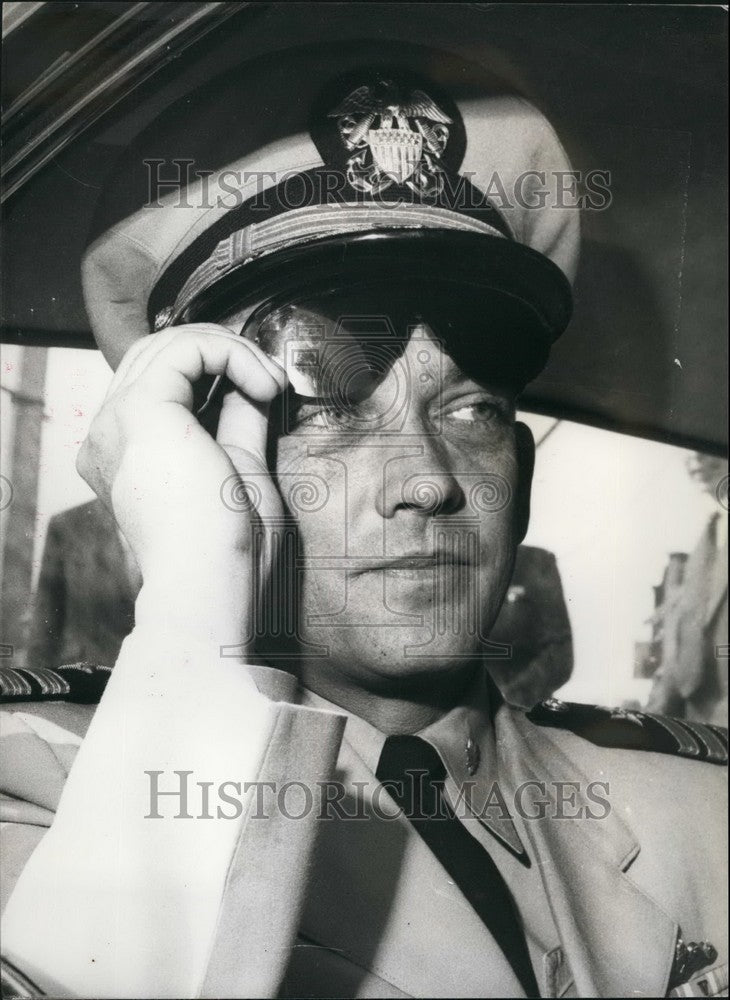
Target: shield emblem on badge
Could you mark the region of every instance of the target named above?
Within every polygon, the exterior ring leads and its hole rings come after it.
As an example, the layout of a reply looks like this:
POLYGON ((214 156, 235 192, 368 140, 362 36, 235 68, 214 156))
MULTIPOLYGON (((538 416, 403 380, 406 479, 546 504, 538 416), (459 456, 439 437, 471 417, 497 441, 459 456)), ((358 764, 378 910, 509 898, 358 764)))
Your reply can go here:
POLYGON ((378 168, 397 183, 403 183, 413 174, 420 162, 422 151, 422 139, 421 135, 408 129, 396 128, 381 128, 368 131, 368 141, 374 161, 378 168))

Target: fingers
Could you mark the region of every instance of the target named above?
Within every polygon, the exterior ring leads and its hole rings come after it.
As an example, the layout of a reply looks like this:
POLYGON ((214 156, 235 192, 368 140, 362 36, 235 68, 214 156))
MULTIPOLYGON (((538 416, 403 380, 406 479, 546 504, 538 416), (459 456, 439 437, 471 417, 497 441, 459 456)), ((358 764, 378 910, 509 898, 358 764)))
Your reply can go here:
POLYGON ((196 337, 198 335, 217 335, 238 340, 242 339, 227 327, 211 323, 199 323, 167 328, 157 333, 148 335, 136 341, 127 352, 120 363, 112 381, 111 390, 119 389, 134 382, 149 365, 159 353, 171 344, 184 338, 196 337))
MULTIPOLYGON (((110 478, 109 469, 114 469, 134 435, 141 431, 145 440, 153 423, 157 436, 162 426, 160 404, 178 404, 190 411, 193 405, 193 386, 203 375, 226 376, 237 389, 225 408, 221 429, 225 440, 233 446, 245 448, 260 456, 266 447, 268 403, 286 386, 287 377, 283 369, 256 345, 215 324, 197 324, 162 331, 135 344, 123 359, 106 399, 95 419, 78 457, 78 470, 87 481, 110 478)), ((175 421, 174 410, 165 409, 168 416, 175 421)))
POLYGON ((221 484, 232 478, 255 481, 267 510, 277 511, 281 501, 265 464, 269 402, 287 385, 286 373, 257 346, 216 324, 196 324, 155 333, 134 345, 122 361, 106 400, 95 418, 78 455, 77 470, 110 507, 129 541, 146 578, 176 561, 204 528, 206 543, 224 561, 247 557, 251 541, 251 520, 221 503, 221 484), (226 376, 235 388, 227 396, 218 440, 213 439, 191 413, 195 383, 203 376, 226 376))
POLYGON ((286 386, 286 373, 256 345, 215 324, 196 324, 167 330, 152 336, 138 349, 136 344, 124 359, 110 393, 132 390, 135 397, 140 395, 158 400, 182 403, 189 408, 192 402, 192 385, 203 375, 226 375, 247 397, 260 402, 268 402, 286 386))
POLYGON ((216 333, 227 336, 235 336, 231 330, 218 324, 202 323, 167 328, 157 333, 151 334, 138 340, 129 350, 124 357, 117 370, 115 381, 119 388, 135 381, 161 351, 177 339, 184 335, 188 336, 197 334, 216 333))

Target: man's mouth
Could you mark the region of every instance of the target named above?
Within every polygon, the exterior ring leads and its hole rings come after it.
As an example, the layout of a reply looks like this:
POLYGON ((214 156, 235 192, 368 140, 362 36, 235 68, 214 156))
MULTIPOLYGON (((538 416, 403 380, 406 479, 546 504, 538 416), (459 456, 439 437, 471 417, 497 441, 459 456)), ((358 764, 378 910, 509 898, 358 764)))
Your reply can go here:
POLYGON ((357 567, 353 567, 353 572, 355 576, 378 571, 420 571, 424 573, 433 573, 459 567, 471 568, 475 565, 472 560, 452 551, 442 549, 432 552, 423 552, 409 553, 396 557, 373 560, 359 561, 357 567))

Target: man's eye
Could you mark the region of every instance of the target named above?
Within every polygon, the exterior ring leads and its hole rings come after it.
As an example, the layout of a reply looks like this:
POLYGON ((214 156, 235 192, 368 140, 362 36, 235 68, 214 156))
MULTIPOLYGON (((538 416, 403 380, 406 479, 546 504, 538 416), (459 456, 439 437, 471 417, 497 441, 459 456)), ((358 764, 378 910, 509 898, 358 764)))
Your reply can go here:
POLYGON ((352 413, 344 407, 339 407, 333 404, 302 404, 296 413, 295 426, 300 427, 324 429, 330 429, 346 425, 352 417, 352 413))
POLYGON ((448 419, 461 423, 470 424, 487 423, 495 420, 508 418, 504 408, 497 402, 482 400, 463 404, 449 411, 445 415, 448 419))

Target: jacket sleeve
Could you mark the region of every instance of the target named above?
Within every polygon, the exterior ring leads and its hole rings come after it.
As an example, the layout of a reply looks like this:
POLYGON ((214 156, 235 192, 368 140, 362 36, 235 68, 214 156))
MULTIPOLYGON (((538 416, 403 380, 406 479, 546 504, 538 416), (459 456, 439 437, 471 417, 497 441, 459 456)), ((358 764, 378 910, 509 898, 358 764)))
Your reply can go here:
MULTIPOLYGON (((39 703, 22 703, 0 713, 0 858, 2 876, 0 880, 0 910, 4 910, 9 896, 31 854, 52 822, 65 782, 92 712, 92 707, 57 702, 39 703)), ((25 685, 25 676, 16 676, 18 685, 25 685)), ((7 681, 9 670, 5 667, 2 678, 7 681)))
POLYGON ((40 838, 8 902, 3 923, 3 957, 51 995, 114 997, 276 996, 297 931, 316 828, 317 808, 301 808, 295 801, 296 790, 313 789, 333 775, 345 718, 276 699, 290 694, 294 681, 276 671, 253 671, 232 659, 207 663, 208 650, 149 650, 134 633, 128 638, 83 742, 72 750, 76 756, 67 778, 51 761, 55 755, 44 733, 36 734, 53 777, 23 771, 10 795, 56 814, 51 828, 40 838), (294 796, 281 800, 283 786, 294 796))

